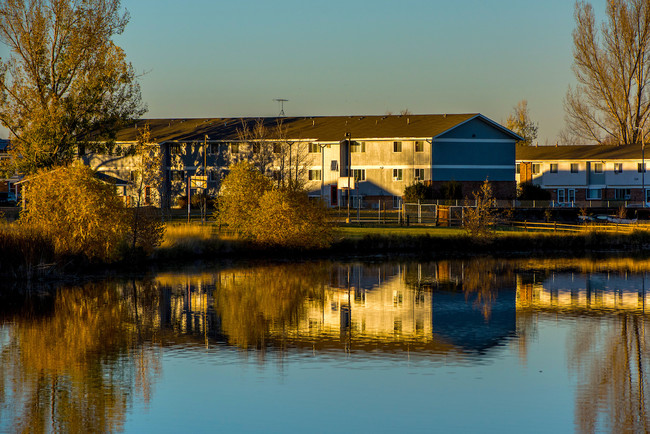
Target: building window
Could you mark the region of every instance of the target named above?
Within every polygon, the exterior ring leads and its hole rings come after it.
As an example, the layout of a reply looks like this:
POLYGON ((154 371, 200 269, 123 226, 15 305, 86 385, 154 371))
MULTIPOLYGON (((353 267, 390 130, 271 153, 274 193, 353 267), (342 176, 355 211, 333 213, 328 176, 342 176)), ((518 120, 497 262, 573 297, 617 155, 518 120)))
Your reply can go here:
POLYGON ((170 154, 175 155, 181 154, 182 152, 182 148, 180 144, 171 144, 170 147, 170 154))
POLYGON ((393 152, 402 152, 402 142, 400 141, 397 141, 393 142, 393 152))
POLYGON ((575 202, 575 189, 567 189, 567 201, 571 203, 575 202))
POLYGON ((400 208, 401 206, 401 197, 399 196, 393 196, 393 208, 400 208))
POLYGON ((424 152, 424 143, 421 141, 415 141, 414 145, 415 149, 415 152, 424 152))
POLYGON ((366 179, 365 170, 366 169, 354 169, 352 170, 353 178, 357 181, 363 181, 366 179))
POLYGON ((594 163, 593 166, 593 172, 596 173, 603 173, 603 163, 594 163))
POLYGON ((622 168, 622 163, 614 163, 614 173, 619 174, 617 173, 622 173, 623 169, 622 168))
POLYGON ((353 153, 365 153, 365 142, 352 142, 350 149, 350 152, 353 153))
POLYGON ((321 151, 321 147, 316 143, 309 143, 309 153, 320 153, 321 151))
POLYGON ((602 189, 588 189, 587 192, 587 200, 600 200, 602 197, 602 189))
POLYGON ((403 179, 403 169, 393 169, 393 180, 396 181, 402 181, 403 179))
POLYGON ((208 144, 208 149, 207 151, 208 155, 214 155, 219 153, 219 144, 212 143, 214 144, 208 144))
POLYGON ((239 144, 237 143, 230 143, 230 150, 232 154, 240 153, 239 152, 239 144))
POLYGON ((644 173, 646 171, 646 167, 645 163, 638 163, 638 173, 644 173))
POLYGON ((558 189, 557 192, 557 202, 560 203, 564 203, 565 201, 565 189, 558 189))
POLYGON ((521 172, 521 165, 522 164, 518 163, 516 165, 516 174, 520 174, 521 172))
POLYGON ((314 170, 309 170, 308 174, 310 182, 311 181, 317 181, 321 180, 321 170, 319 169, 312 169, 314 170))
POLYGON ((273 153, 278 154, 282 153, 282 144, 280 143, 273 143, 273 153))
POLYGON ((571 173, 578 173, 579 171, 579 164, 577 163, 571 163, 570 169, 571 173))
POLYGON ((615 200, 629 200, 631 196, 631 189, 627 188, 616 188, 615 191, 615 200))
POLYGON ((550 173, 558 173, 558 164, 556 163, 551 163, 550 166, 550 173))
POLYGON ((337 171, 339 170, 338 165, 338 161, 336 160, 331 160, 331 171, 337 171))
POLYGON ((170 177, 171 180, 174 181, 180 181, 184 180, 184 171, 182 170, 171 170, 170 177))
POLYGON ((539 174, 541 171, 541 164, 532 164, 532 174, 539 174))
POLYGON ((217 170, 210 170, 208 173, 208 179, 210 182, 214 182, 219 180, 220 179, 219 174, 217 170))
POLYGON ((416 168, 415 170, 414 168, 414 177, 416 180, 420 180, 424 178, 424 169, 420 168, 416 168))

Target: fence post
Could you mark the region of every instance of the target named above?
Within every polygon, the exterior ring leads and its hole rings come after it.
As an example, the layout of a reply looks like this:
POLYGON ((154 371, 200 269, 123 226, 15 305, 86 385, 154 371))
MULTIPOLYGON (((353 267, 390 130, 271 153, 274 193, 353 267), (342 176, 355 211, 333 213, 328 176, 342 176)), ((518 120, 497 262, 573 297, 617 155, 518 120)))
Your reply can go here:
POLYGON ((527 220, 525 220, 524 223, 524 229, 526 233, 527 231, 527 220))
POLYGON ((554 224, 554 233, 557 233, 557 221, 555 221, 554 224))
POLYGON ((533 208, 536 208, 536 200, 533 200, 533 208))
POLYGON ((420 225, 421 221, 421 203, 419 199, 418 200, 418 222, 420 225))

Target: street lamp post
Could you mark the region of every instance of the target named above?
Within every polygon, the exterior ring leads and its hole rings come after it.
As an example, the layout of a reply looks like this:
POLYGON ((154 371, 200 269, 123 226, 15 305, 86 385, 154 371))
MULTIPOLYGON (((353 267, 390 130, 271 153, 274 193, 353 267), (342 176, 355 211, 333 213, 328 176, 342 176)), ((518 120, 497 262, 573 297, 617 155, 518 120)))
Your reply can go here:
POLYGON ((321 154, 321 199, 323 202, 324 198, 324 149, 330 145, 324 144, 318 144, 320 148, 321 154))
POLYGON ((351 163, 351 133, 346 131, 345 135, 347 142, 347 184, 348 182, 347 191, 347 218, 346 222, 349 223, 350 221, 350 202, 351 198, 350 191, 351 163))

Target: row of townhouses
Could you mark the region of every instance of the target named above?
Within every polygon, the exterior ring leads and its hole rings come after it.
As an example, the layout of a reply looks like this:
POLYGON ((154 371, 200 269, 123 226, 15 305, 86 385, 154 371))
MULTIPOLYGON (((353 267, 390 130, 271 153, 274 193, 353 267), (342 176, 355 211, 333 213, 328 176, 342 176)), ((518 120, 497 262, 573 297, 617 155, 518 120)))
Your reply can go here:
POLYGON ((517 182, 530 182, 550 192, 553 202, 560 205, 572 205, 576 203, 599 206, 614 202, 630 202, 638 204, 650 202, 650 178, 646 173, 646 166, 644 146, 640 144, 621 146, 559 146, 517 147, 516 178, 517 182))

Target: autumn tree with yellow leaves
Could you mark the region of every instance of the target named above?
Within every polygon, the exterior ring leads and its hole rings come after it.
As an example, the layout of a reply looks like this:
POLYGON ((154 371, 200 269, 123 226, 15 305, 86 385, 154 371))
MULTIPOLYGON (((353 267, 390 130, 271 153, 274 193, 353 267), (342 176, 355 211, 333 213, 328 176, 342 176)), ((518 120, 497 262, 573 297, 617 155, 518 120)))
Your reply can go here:
POLYGON ((223 181, 217 202, 216 219, 220 225, 226 225, 229 229, 242 238, 251 240, 263 245, 296 248, 315 248, 328 246, 331 241, 331 226, 327 221, 326 211, 321 203, 310 201, 305 191, 285 188, 274 188, 270 179, 266 177, 249 162, 242 161, 233 165, 229 174, 223 181))

